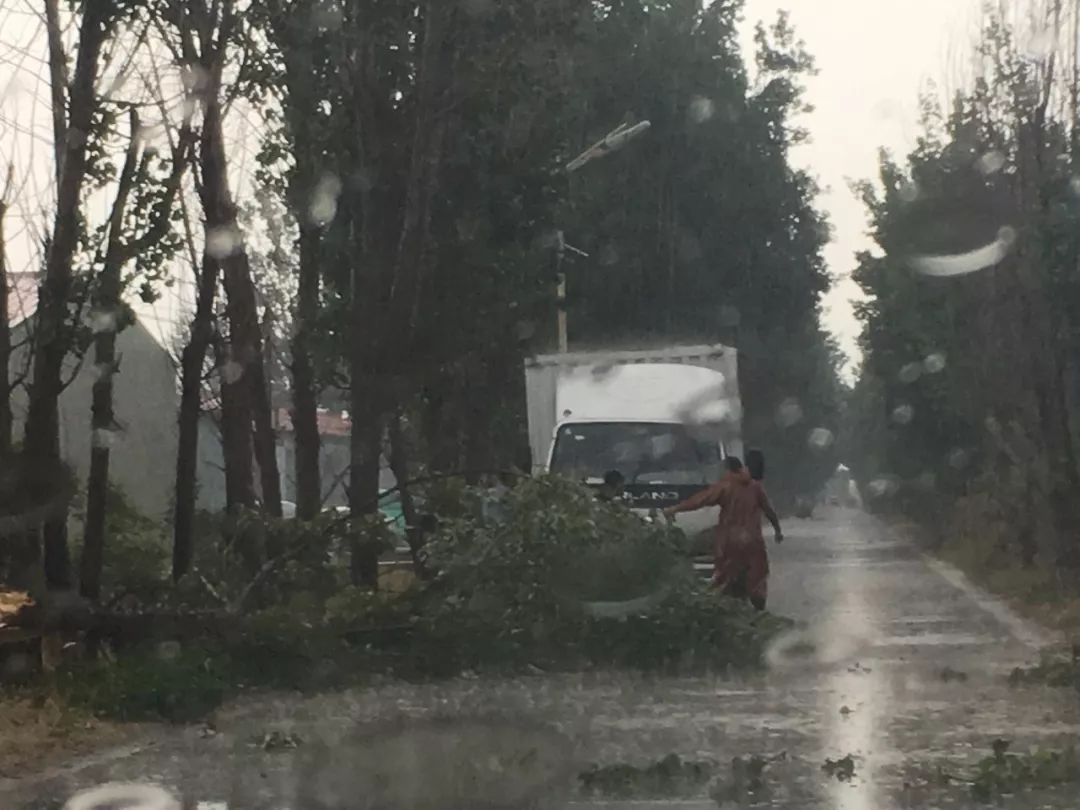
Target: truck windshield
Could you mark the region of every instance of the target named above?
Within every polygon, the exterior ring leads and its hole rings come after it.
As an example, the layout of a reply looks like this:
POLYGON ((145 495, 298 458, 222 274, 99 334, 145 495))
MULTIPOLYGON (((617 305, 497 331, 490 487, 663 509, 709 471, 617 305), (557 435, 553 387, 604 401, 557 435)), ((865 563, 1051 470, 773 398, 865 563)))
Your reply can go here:
POLYGON ((557 433, 550 468, 551 472, 598 484, 607 472, 617 469, 630 484, 667 484, 690 485, 709 483, 718 476, 721 457, 719 444, 693 435, 684 426, 653 423, 585 423, 564 425, 557 433))

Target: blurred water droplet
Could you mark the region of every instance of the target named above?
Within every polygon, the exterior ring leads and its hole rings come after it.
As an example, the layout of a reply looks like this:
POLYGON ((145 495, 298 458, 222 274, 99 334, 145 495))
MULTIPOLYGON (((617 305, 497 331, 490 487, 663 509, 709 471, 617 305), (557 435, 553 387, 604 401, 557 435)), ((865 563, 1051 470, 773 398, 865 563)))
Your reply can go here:
POLYGON ((699 260, 702 256, 703 252, 697 236, 685 230, 680 236, 678 246, 678 256, 683 261, 691 262, 699 260))
POLYGON ((333 2, 325 2, 319 4, 314 10, 312 14, 312 24, 318 29, 329 31, 335 31, 341 28, 343 21, 343 17, 342 10, 333 2))
POLYGON ((898 195, 902 201, 910 203, 915 201, 919 198, 920 190, 918 186, 914 181, 903 180, 898 189, 898 195))
POLYGON ((92 447, 98 449, 109 449, 113 447, 115 436, 114 431, 107 429, 95 429, 92 433, 92 447))
POLYGON ((618 263, 619 259, 619 255, 615 246, 609 243, 602 248, 597 259, 602 266, 612 266, 618 263))
POLYGON ((867 489, 870 496, 874 498, 883 498, 894 494, 899 490, 899 485, 894 479, 887 477, 880 477, 871 481, 868 485, 867 489))
POLYGON ((105 333, 116 332, 118 321, 115 311, 95 308, 88 313, 86 319, 86 323, 94 335, 105 333))
POLYGON ((721 306, 719 319, 722 327, 733 328, 739 326, 741 319, 741 315, 737 307, 725 304, 721 306))
POLYGON ((981 174, 989 176, 998 172, 1006 165, 1006 158, 1001 152, 994 150, 981 156, 976 165, 981 174))
POLYGON ((1069 183, 1071 192, 1076 196, 1080 198, 1080 177, 1072 177, 1069 183))
POLYGON ((129 783, 109 783, 79 791, 65 802, 64 810, 106 810, 114 807, 129 810, 180 810, 180 803, 163 788, 157 785, 129 783))
POLYGON ((969 460, 969 454, 963 448, 954 448, 949 454, 947 460, 949 465, 955 469, 960 470, 968 466, 969 460))
POLYGON ((1056 38, 1054 30, 1050 26, 1033 32, 1024 49, 1024 54, 1029 60, 1038 61, 1045 59, 1051 55, 1056 43, 1056 38))
POLYGON ((535 334, 536 330, 536 326, 534 322, 530 321, 518 321, 515 326, 515 332, 518 339, 523 341, 531 339, 535 334))
POLYGON ((910 423, 914 416, 914 408, 909 404, 903 404, 896 407, 892 412, 892 420, 899 425, 906 425, 910 423))
POLYGON ((713 118, 715 114, 715 103, 709 98, 698 96, 691 101, 689 108, 689 112, 690 120, 696 124, 701 124, 713 118))
POLYGON ((940 352, 935 352, 927 356, 923 363, 923 367, 926 373, 931 374, 936 374, 941 372, 947 367, 947 360, 945 354, 940 352))
POLYGON ((352 189, 363 192, 370 192, 374 187, 375 183, 374 178, 372 173, 366 169, 359 169, 349 175, 349 184, 352 189))
POLYGON ((910 384, 916 382, 921 376, 923 371, 923 367, 921 363, 912 362, 904 365, 898 374, 899 381, 905 384, 910 384))
POLYGON ((998 232, 997 239, 988 245, 958 255, 916 256, 911 258, 911 265, 916 271, 928 276, 953 276, 971 273, 997 265, 1008 255, 1017 238, 1016 230, 1010 226, 1003 226, 998 232))
POLYGON ((211 76, 209 72, 199 64, 190 64, 181 69, 181 79, 182 85, 186 93, 196 95, 204 92, 210 88, 211 82, 211 76))
POLYGON ((926 490, 931 490, 936 486, 937 480, 936 474, 932 471, 923 471, 915 480, 915 484, 920 488, 926 490))
POLYGON ((91 380, 97 382, 103 379, 112 373, 112 365, 105 363, 95 363, 90 370, 91 380))
POLYGON ((799 402, 793 398, 787 398, 777 407, 776 421, 779 426, 785 428, 791 427, 799 423, 803 417, 803 413, 799 402))
POLYGON ((820 427, 811 431, 808 438, 808 445, 813 449, 823 450, 831 446, 834 442, 834 434, 828 428, 820 427))
POLYGON ((689 416, 690 423, 699 425, 724 422, 733 417, 733 406, 731 402, 721 399, 715 399, 701 404, 695 408, 689 416))
POLYGON ((188 121, 194 117, 197 111, 198 105, 197 100, 193 97, 188 96, 183 99, 181 106, 181 116, 184 121, 188 121))
POLYGON ((206 251, 208 255, 217 260, 221 260, 235 253, 241 247, 242 237, 238 227, 234 225, 226 225, 209 229, 206 234, 206 251))
POLYGON ((549 250, 557 248, 560 243, 559 231, 547 231, 540 235, 538 240, 541 248, 545 250, 549 250))
POLYGON ((233 360, 229 360, 222 366, 221 375, 226 384, 235 384, 244 376, 244 368, 242 364, 233 360))
POLYGON ((182 650, 180 643, 174 640, 160 642, 157 647, 157 657, 163 661, 174 661, 179 658, 182 650))
POLYGON ((323 226, 332 222, 337 212, 338 200, 342 187, 340 179, 332 173, 324 173, 316 185, 309 207, 309 216, 313 224, 323 226))

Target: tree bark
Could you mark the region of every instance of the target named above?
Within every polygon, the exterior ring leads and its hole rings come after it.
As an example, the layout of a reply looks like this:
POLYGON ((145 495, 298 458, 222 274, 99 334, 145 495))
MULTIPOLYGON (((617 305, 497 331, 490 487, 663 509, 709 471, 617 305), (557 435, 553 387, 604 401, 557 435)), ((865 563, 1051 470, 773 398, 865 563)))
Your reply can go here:
POLYGON ((293 394, 294 403, 292 418, 295 443, 295 472, 297 492, 297 514, 301 520, 310 520, 317 516, 321 507, 320 438, 318 428, 318 407, 311 341, 315 321, 318 315, 319 293, 318 233, 310 226, 301 226, 299 249, 300 255, 297 324, 292 350, 293 394))
MULTIPOLYGON (((72 280, 72 264, 79 237, 81 196, 87 163, 87 146, 97 105, 95 82, 102 47, 111 25, 112 4, 103 2, 86 3, 81 21, 76 66, 69 102, 70 120, 64 135, 57 193, 57 207, 36 314, 35 349, 24 449, 27 460, 40 475, 47 476, 60 467, 59 429, 59 398, 62 388, 62 367, 70 345, 65 327, 72 280)), ((71 583, 65 519, 52 519, 44 527, 46 584, 54 588, 69 588, 71 583)))
MULTIPOLYGON (((116 341, 117 328, 114 321, 94 335, 96 379, 92 391, 92 435, 90 467, 87 485, 87 506, 80 574, 80 595, 96 601, 100 595, 100 582, 104 556, 108 482, 111 450, 109 441, 115 420, 113 405, 113 375, 117 372, 116 341)), ((107 250, 94 304, 98 311, 115 315, 121 304, 122 272, 125 261, 122 233, 128 198, 134 182, 138 159, 138 116, 133 110, 130 114, 131 136, 110 218, 107 250)))
POLYGON ((220 7, 219 41, 212 54, 203 52, 203 67, 212 78, 204 95, 204 110, 200 160, 202 184, 200 194, 209 242, 228 243, 220 250, 230 332, 229 366, 223 370, 222 398, 228 506, 255 506, 254 477, 252 467, 253 450, 259 466, 263 506, 268 514, 281 517, 281 487, 276 455, 276 440, 271 417, 270 399, 263 359, 262 340, 255 292, 248 255, 240 233, 236 207, 229 188, 221 103, 222 75, 226 49, 236 23, 234 3, 226 1, 220 7))
POLYGON ((176 474, 172 574, 174 582, 179 581, 190 569, 194 554, 194 521, 196 508, 199 423, 202 411, 203 367, 213 334, 213 309, 221 266, 213 257, 205 256, 199 282, 197 302, 189 340, 181 355, 181 393, 178 422, 178 445, 176 474))
MULTIPOLYGON (((350 477, 348 492, 350 512, 356 518, 378 512, 380 462, 385 408, 378 382, 369 365, 362 360, 352 362, 351 385, 350 477)), ((354 585, 373 588, 378 586, 379 551, 372 545, 359 542, 354 539, 351 551, 351 578, 354 585)))
POLYGON ((421 554, 424 540, 409 481, 410 477, 406 440, 402 426, 402 412, 400 408, 389 419, 389 464, 397 484, 405 527, 406 537, 409 546, 415 572, 419 575, 423 575, 423 560, 421 554))

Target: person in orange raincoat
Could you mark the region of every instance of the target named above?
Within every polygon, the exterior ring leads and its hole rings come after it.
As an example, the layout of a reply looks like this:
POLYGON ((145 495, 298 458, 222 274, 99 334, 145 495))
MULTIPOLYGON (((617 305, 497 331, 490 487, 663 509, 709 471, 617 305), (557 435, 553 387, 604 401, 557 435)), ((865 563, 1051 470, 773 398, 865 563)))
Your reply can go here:
POLYGON ((720 481, 666 511, 668 516, 712 506, 721 507, 714 550, 714 564, 713 585, 727 595, 748 600, 759 610, 764 610, 766 605, 769 561, 762 530, 762 516, 768 519, 774 529, 776 542, 783 542, 783 535, 778 517, 769 500, 761 481, 754 479, 738 458, 728 457, 725 461, 728 471, 720 481))

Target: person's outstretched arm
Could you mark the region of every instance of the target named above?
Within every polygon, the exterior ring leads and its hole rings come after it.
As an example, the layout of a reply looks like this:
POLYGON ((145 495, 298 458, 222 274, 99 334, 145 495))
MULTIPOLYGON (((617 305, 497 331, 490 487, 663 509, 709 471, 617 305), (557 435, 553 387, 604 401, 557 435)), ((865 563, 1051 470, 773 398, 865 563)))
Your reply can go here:
POLYGON ((714 484, 676 505, 663 510, 669 518, 679 513, 693 511, 712 506, 718 505, 722 502, 723 494, 726 489, 725 482, 721 481, 714 484))
POLYGON ((769 499, 764 487, 759 487, 759 502, 763 512, 774 529, 775 537, 777 543, 782 543, 784 538, 782 530, 778 516, 769 499))

